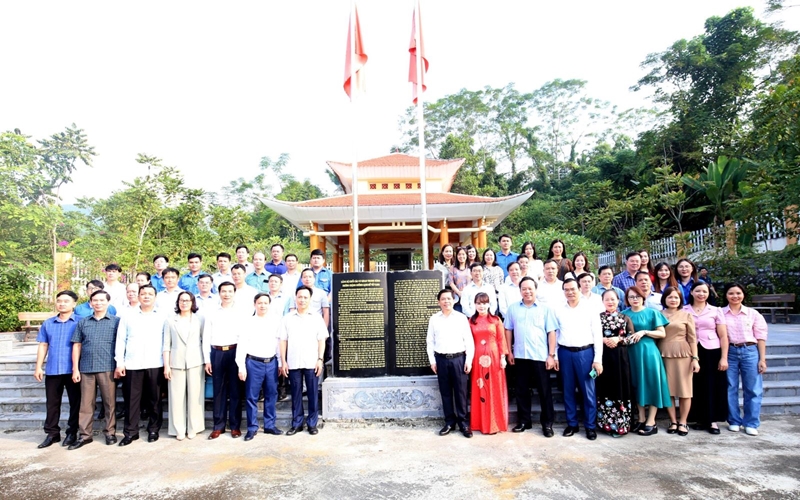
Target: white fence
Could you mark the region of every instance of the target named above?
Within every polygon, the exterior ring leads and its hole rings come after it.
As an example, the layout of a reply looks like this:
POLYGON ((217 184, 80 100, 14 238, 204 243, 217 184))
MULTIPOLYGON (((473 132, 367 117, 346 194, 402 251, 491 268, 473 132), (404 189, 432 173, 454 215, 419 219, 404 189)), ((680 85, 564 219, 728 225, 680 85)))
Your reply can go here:
MULTIPOLYGON (((388 272, 388 262, 376 262, 376 267, 375 271, 380 272, 388 272)), ((416 271, 422 269, 422 260, 413 260, 412 263, 411 270, 416 271)), ((343 272, 349 272, 349 261, 344 262, 343 272)), ((359 261, 359 272, 364 272, 364 263, 359 261)), ((328 267, 331 268, 330 264, 328 267)))

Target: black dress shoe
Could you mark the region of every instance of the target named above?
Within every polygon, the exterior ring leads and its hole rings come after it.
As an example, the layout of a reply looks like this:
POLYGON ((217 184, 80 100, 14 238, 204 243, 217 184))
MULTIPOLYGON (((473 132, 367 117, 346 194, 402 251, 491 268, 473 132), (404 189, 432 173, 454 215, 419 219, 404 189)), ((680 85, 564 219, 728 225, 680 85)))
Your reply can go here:
POLYGON ((446 424, 439 432, 440 437, 441 436, 445 436, 455 429, 455 425, 451 426, 446 424))
POLYGON ((76 442, 77 442, 77 435, 75 434, 67 434, 63 442, 62 441, 62 446, 66 447, 70 446, 76 442))
POLYGON ((596 431, 593 429, 586 429, 586 435, 587 439, 592 440, 596 440, 597 436, 596 431))
POLYGON ((150 432, 148 435, 148 442, 151 443, 157 441, 159 438, 159 433, 155 432, 150 432))
POLYGON ((275 427, 271 428, 268 429, 266 428, 265 427, 264 432, 265 434, 278 435, 282 435, 283 431, 275 427))
POLYGON ((134 440, 138 440, 140 435, 136 434, 135 435, 125 436, 123 438, 119 443, 119 446, 123 447, 126 446, 130 445, 134 440))
POLYGON ((579 431, 579 427, 573 427, 568 425, 565 429, 562 434, 562 436, 567 437, 569 437, 573 435, 577 432, 579 431))
POLYGON ((252 440, 255 436, 257 432, 258 431, 252 431, 248 430, 244 438, 244 441, 248 441, 252 440))
POLYGON ((464 426, 460 428, 460 431, 464 437, 468 438, 472 438, 473 437, 473 433, 468 426, 464 426))
POLYGON ((657 425, 650 426, 646 425, 644 425, 638 432, 639 435, 644 436, 649 436, 658 433, 658 429, 657 425))
POLYGON ((720 434, 720 430, 717 426, 717 428, 712 427, 708 427, 708 429, 707 429, 709 433, 714 435, 718 435, 720 434))
POLYGON ((513 429, 512 427, 512 432, 517 433, 523 432, 527 429, 531 429, 533 427, 529 424, 525 424, 519 423, 513 429))
POLYGON ((116 436, 107 436, 105 437, 106 445, 112 445, 117 443, 117 439, 116 436))
POLYGON ((73 444, 74 445, 69 446, 68 450, 75 450, 80 448, 85 445, 90 443, 93 442, 93 438, 88 438, 84 439, 80 439, 73 444))
POLYGON ((49 435, 38 445, 38 449, 40 449, 48 447, 55 443, 57 443, 61 441, 61 440, 60 436, 56 435, 57 436, 49 436, 49 435))
POLYGON ((317 427, 308 427, 308 431, 310 435, 317 435, 319 431, 318 431, 317 427))
POLYGON ((299 427, 291 427, 286 433, 287 436, 291 436, 303 430, 303 427, 301 426, 297 426, 299 427))
POLYGON ((547 427, 543 427, 542 432, 544 436, 544 437, 549 438, 554 436, 554 432, 551 426, 545 426, 547 427))

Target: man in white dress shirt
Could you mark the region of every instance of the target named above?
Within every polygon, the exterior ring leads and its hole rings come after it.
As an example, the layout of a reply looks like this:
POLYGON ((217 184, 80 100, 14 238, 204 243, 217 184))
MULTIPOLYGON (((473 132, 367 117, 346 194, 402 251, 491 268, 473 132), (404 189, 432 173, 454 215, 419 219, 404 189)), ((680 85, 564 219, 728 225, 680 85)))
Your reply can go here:
POLYGON ((587 301, 581 299, 578 283, 571 278, 564 281, 563 287, 566 303, 559 307, 555 308, 556 316, 558 322, 556 368, 561 372, 563 384, 567 426, 563 433, 566 438, 579 431, 575 389, 579 389, 583 397, 582 405, 584 414, 584 424, 586 435, 589 440, 596 440, 596 415, 595 378, 603 373, 602 358, 603 338, 601 329, 599 312, 587 301))
POLYGON ((318 404, 318 380, 323 371, 324 363, 323 359, 328 330, 321 317, 310 310, 312 290, 304 285, 295 291, 295 308, 283 318, 280 328, 281 373, 290 379, 292 402, 292 425, 286 434, 293 435, 302 430, 305 421, 309 434, 316 435, 319 415, 318 404), (304 418, 302 391, 304 381, 306 386, 308 399, 308 419, 304 418))
POLYGON ((243 333, 240 337, 237 347, 236 362, 239 372, 239 379, 245 382, 247 430, 244 440, 249 441, 253 439, 258 431, 258 409, 257 405, 260 391, 264 393, 263 412, 264 430, 266 434, 279 435, 284 433, 275 426, 276 416, 277 387, 280 353, 280 340, 278 330, 281 316, 268 314, 271 308, 270 296, 259 292, 255 298, 256 315, 245 319, 243 333))
POLYGON ((157 441, 163 420, 163 408, 161 396, 161 387, 163 383, 163 326, 168 312, 155 307, 156 289, 149 284, 139 288, 139 310, 128 313, 121 318, 116 341, 115 357, 116 365, 115 378, 124 377, 123 390, 126 406, 124 437, 118 446, 126 446, 139 439, 140 410, 142 406, 147 412, 149 419, 147 427, 148 433, 148 442, 157 441))
POLYGON ((119 281, 122 270, 118 264, 114 263, 111 263, 106 266, 104 271, 106 276, 103 289, 111 296, 110 304, 115 306, 119 311, 124 304, 126 296, 126 288, 124 284, 119 281))
POLYGON ((177 298, 181 291, 184 291, 178 286, 179 280, 179 272, 177 268, 168 267, 162 271, 162 277, 165 289, 157 294, 155 305, 155 308, 162 311, 173 311, 177 306, 177 298))
POLYGON ((243 265, 237 263, 232 267, 231 272, 235 287, 234 302, 233 306, 242 316, 251 316, 254 312, 254 297, 259 291, 246 283, 246 271, 243 265))
POLYGON ((536 294, 538 303, 547 305, 552 308, 564 304, 563 282, 557 278, 559 266, 555 260, 549 259, 544 264, 544 279, 538 283, 538 286, 536 294))
POLYGON ((126 287, 126 298, 122 305, 117 310, 117 315, 121 317, 130 312, 138 310, 139 307, 138 294, 140 286, 136 283, 129 283, 126 287))
POLYGON ((197 285, 200 292, 195 297, 195 302, 198 308, 198 313, 203 315, 206 311, 210 311, 216 309, 220 303, 219 295, 212 292, 214 284, 212 276, 204 273, 198 277, 197 285))
POLYGON ((592 292, 592 288, 594 287, 594 279, 591 273, 582 273, 576 277, 579 287, 581 301, 586 301, 597 311, 598 315, 606 309, 599 294, 592 292))
POLYGON ((217 268, 217 272, 211 275, 214 286, 218 288, 220 284, 226 281, 231 282, 233 281, 231 273, 231 255, 226 252, 221 252, 216 256, 217 268))
POLYGON ((483 266, 477 262, 470 265, 470 272, 472 281, 463 288, 460 300, 462 312, 468 318, 472 316, 476 310, 474 302, 475 296, 479 293, 483 292, 489 296, 490 310, 492 314, 497 314, 497 293, 492 284, 485 284, 483 281, 483 266))
POLYGON ((447 435, 458 426, 463 435, 470 439, 472 435, 467 418, 467 389, 469 382, 469 375, 474 354, 474 343, 467 316, 453 309, 454 301, 452 289, 443 289, 436 295, 441 310, 430 318, 427 333, 427 352, 431 368, 437 376, 445 419, 445 426, 438 432, 442 436, 447 435))
POLYGON ((519 284, 522 278, 521 269, 517 262, 513 262, 508 265, 508 270, 509 276, 505 283, 498 289, 498 308, 504 319, 507 314, 509 306, 522 300, 519 284))
POLYGON ((242 411, 242 405, 236 358, 238 340, 246 317, 233 305, 236 289, 233 283, 225 282, 218 287, 221 303, 219 307, 206 314, 203 335, 203 350, 206 374, 213 378, 213 413, 214 425, 208 439, 215 439, 225 432, 226 423, 229 423, 232 437, 237 438, 241 436, 240 430, 242 411))
POLYGON ((659 311, 663 311, 663 307, 661 303, 662 294, 654 292, 652 288, 652 282, 648 272, 644 271, 638 271, 634 276, 637 289, 647 297, 643 306, 659 311))
POLYGON ((286 272, 282 275, 283 281, 282 289, 286 297, 294 297, 294 291, 297 289, 300 278, 300 270, 298 270, 298 257, 294 254, 290 253, 285 256, 286 272))

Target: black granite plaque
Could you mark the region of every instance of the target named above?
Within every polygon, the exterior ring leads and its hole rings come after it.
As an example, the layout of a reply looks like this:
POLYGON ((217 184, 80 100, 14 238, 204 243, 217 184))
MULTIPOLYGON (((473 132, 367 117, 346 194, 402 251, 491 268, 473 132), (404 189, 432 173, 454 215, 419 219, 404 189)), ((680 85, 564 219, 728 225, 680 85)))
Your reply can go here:
POLYGON ((334 337, 334 375, 348 377, 368 377, 388 375, 432 375, 426 350, 427 327, 430 316, 439 310, 436 295, 441 288, 441 274, 437 271, 405 271, 407 272, 336 273, 333 278, 333 289, 332 314, 334 337))
POLYGON ((388 368, 386 353, 386 273, 345 273, 334 275, 332 292, 333 298, 334 354, 334 373, 338 376, 364 377, 386 375, 388 368))
POLYGON ((387 355, 390 361, 392 375, 428 375, 433 374, 427 354, 426 345, 427 328, 430 317, 440 310, 436 297, 442 286, 441 281, 442 274, 438 271, 391 272, 387 276, 387 289, 390 295, 388 303, 388 319, 390 335, 387 355))

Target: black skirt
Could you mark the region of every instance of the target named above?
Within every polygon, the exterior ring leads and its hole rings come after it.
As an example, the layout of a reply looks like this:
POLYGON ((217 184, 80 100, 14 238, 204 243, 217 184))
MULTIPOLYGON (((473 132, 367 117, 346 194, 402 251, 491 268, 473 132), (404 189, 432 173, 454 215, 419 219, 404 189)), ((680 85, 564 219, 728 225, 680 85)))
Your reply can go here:
POLYGON ((698 352, 700 371, 694 374, 693 381, 693 400, 688 420, 703 425, 708 425, 712 422, 724 422, 728 419, 727 388, 728 384, 726 372, 717 370, 721 355, 721 349, 706 349, 698 342, 698 352))
POLYGON ((603 348, 603 373, 595 379, 596 397, 598 401, 610 400, 615 401, 628 401, 632 399, 631 379, 630 368, 627 346, 619 343, 616 348, 611 349, 607 348, 603 348))

